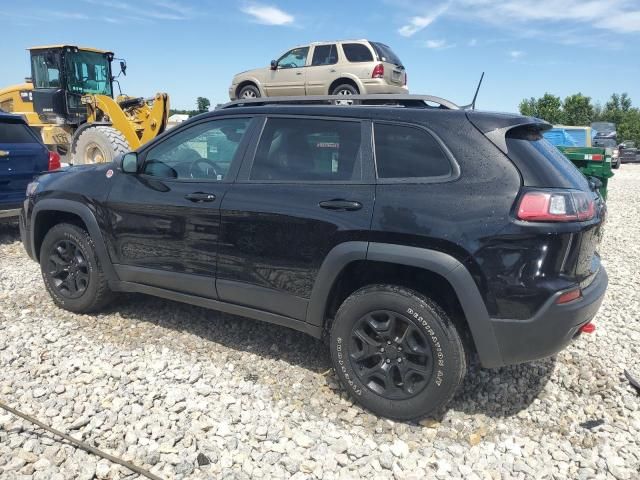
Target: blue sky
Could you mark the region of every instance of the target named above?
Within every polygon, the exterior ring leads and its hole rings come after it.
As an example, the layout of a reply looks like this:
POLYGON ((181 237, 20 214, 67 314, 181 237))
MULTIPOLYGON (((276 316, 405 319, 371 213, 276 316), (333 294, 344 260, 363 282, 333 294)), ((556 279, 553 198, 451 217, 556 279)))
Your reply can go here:
POLYGON ((174 108, 195 108, 196 96, 207 96, 213 105, 227 100, 227 88, 234 73, 265 65, 291 46, 317 40, 367 38, 389 44, 407 66, 410 92, 439 95, 461 104, 469 102, 481 71, 487 72, 478 103, 479 108, 515 112, 521 99, 549 92, 563 97, 580 91, 603 104, 612 92, 627 92, 640 106, 640 0, 352 0, 311 2, 286 0, 265 1, 181 0, 71 0, 55 2, 26 0, 4 3, 0 13, 2 29, 0 87, 19 82, 29 74, 27 47, 40 44, 69 43, 109 49, 128 60, 128 73, 121 83, 124 92, 134 96, 150 96, 157 91, 168 91, 174 108))

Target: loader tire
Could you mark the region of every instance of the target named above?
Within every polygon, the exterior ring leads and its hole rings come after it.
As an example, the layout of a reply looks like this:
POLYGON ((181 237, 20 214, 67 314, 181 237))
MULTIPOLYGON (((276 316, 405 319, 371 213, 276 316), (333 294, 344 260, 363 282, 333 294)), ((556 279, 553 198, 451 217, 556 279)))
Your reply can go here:
POLYGON ((73 157, 73 163, 76 165, 102 163, 108 163, 114 160, 119 154, 130 152, 130 146, 121 132, 114 128, 109 126, 95 126, 87 129, 81 133, 76 142, 73 157))

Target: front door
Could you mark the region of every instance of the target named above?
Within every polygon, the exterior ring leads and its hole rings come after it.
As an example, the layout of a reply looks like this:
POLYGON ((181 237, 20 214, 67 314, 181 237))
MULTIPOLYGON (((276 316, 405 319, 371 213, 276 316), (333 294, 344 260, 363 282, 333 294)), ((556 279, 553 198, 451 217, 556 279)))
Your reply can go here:
POLYGON ((141 168, 138 174, 117 173, 112 179, 113 184, 108 199, 111 229, 109 233, 110 255, 121 280, 130 281, 216 299, 214 283, 218 239, 220 227, 220 203, 236 172, 247 142, 247 135, 252 119, 244 117, 234 117, 222 119, 207 120, 177 128, 176 132, 140 151, 141 168))
POLYGON ((267 96, 301 96, 305 95, 305 72, 309 47, 299 47, 291 50, 283 55, 277 62, 277 68, 269 71, 265 86, 267 96))
POLYGON ((373 170, 369 145, 371 140, 366 121, 340 119, 332 120, 274 117, 267 120, 254 154, 245 159, 236 183, 230 186, 221 206, 221 233, 216 284, 221 300, 262 309, 304 321, 312 289, 322 262, 333 247, 345 241, 365 241, 368 237, 374 202, 373 170))

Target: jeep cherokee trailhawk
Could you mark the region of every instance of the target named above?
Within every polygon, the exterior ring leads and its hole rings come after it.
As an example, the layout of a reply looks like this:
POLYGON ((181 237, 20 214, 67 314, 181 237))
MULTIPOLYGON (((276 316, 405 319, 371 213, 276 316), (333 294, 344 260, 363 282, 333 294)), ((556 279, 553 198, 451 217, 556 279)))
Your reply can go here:
POLYGON ((40 264, 45 285, 57 305, 73 312, 92 312, 108 304, 114 292, 140 292, 278 324, 327 339, 336 373, 346 389, 359 403, 377 414, 397 419, 413 419, 430 413, 449 402, 465 374, 469 354, 477 355, 483 367, 498 367, 554 355, 582 331, 588 331, 605 293, 608 278, 597 253, 606 209, 593 184, 541 136, 550 125, 534 118, 465 110, 435 96, 353 96, 354 105, 334 105, 335 97, 264 99, 237 101, 190 120, 110 164, 80 166, 42 175, 29 186, 21 217, 21 236, 28 254, 40 264))

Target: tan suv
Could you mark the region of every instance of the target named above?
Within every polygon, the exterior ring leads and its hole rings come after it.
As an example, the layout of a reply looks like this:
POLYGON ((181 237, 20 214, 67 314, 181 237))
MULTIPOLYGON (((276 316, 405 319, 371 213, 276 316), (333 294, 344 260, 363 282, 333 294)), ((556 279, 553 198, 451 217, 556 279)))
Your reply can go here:
POLYGON ((261 68, 247 71, 234 76, 229 92, 230 99, 282 96, 373 94, 382 93, 408 93, 406 71, 400 60, 386 44, 365 40, 318 42, 293 48, 285 53, 276 60, 272 60, 270 68, 261 68))

